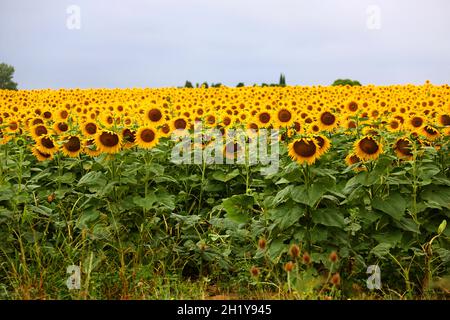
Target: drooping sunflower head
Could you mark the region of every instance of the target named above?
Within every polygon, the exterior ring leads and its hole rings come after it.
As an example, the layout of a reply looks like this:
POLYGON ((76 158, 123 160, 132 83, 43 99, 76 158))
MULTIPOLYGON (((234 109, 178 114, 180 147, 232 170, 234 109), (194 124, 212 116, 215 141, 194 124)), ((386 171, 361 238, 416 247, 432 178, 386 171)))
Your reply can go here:
POLYGON ((364 161, 372 160, 376 160, 383 151, 382 145, 377 142, 372 136, 365 136, 355 142, 354 147, 354 152, 358 157, 364 161))
POLYGON ((345 159, 346 164, 349 166, 356 166, 352 169, 355 171, 363 171, 367 169, 363 166, 362 161, 355 153, 349 153, 345 159), (359 165, 356 165, 357 164, 359 165))
POLYGON ((426 125, 421 128, 421 132, 425 137, 426 135, 427 140, 433 141, 439 137, 440 136, 440 132, 435 128, 429 125, 426 125))
POLYGON ((98 150, 102 151, 101 152, 113 154, 119 152, 121 148, 122 140, 120 135, 112 131, 111 131, 102 130, 97 133, 95 140, 96 145, 98 150))
POLYGON ((318 150, 319 156, 321 156, 327 152, 330 148, 331 147, 331 143, 329 139, 326 136, 322 135, 314 135, 313 137, 315 140, 319 148, 318 150))
POLYGON ((320 157, 319 152, 319 147, 315 139, 311 138, 302 138, 292 141, 289 145, 289 154, 291 158, 301 164, 306 163, 311 165, 320 157))
POLYGON ((135 136, 136 132, 133 130, 128 128, 124 128, 122 131, 122 138, 124 143, 123 147, 126 149, 132 148, 135 144, 136 137, 135 136))
POLYGON ((53 158, 53 154, 52 153, 48 153, 40 151, 36 146, 32 148, 32 153, 36 158, 39 161, 43 161, 50 160, 53 158))
POLYGON ((409 160, 413 159, 413 146, 412 141, 405 137, 398 139, 397 140, 394 144, 393 148, 398 158, 409 160))

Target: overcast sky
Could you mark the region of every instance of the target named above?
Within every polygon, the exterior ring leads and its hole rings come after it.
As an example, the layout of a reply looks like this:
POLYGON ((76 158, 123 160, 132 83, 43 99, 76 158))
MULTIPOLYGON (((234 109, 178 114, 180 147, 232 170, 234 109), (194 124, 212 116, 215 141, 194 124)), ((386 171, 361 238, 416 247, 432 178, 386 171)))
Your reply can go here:
POLYGON ((280 72, 285 73, 288 84, 299 85, 330 84, 337 78, 352 78, 367 84, 423 83, 428 79, 437 84, 450 83, 450 1, 446 0, 162 0, 70 0, 0 0, 0 61, 13 65, 16 69, 15 78, 21 89, 77 87, 162 87, 183 85, 186 79, 195 82, 221 82, 232 87, 241 81, 247 84, 278 81, 280 72), (80 7, 81 29, 69 29, 66 22, 72 16, 65 11, 71 4, 80 7), (379 20, 375 12, 367 8, 375 4, 380 10, 379 20))

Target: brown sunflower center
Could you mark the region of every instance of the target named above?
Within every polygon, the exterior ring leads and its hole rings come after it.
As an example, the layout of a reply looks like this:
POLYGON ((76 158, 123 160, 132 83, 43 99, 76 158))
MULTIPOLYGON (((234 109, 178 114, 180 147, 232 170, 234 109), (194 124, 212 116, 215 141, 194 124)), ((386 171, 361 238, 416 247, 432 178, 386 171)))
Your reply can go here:
POLYGON ((302 139, 302 140, 294 142, 293 148, 296 154, 301 156, 302 157, 306 158, 311 157, 316 154, 317 149, 316 145, 311 141, 309 141, 302 139))
POLYGON ((40 125, 35 128, 35 132, 36 136, 38 136, 39 138, 39 136, 47 134, 48 131, 47 130, 45 126, 41 125, 40 125))
POLYGON ((36 120, 35 118, 32 122, 32 125, 43 124, 43 120, 38 118, 36 120))
POLYGON ((444 126, 449 126, 450 124, 450 116, 448 115, 442 115, 441 117, 441 121, 444 126))
POLYGON ((214 124, 215 122, 215 117, 212 115, 211 115, 207 117, 207 123, 210 124, 214 124))
POLYGON ((396 121, 391 121, 390 123, 390 127, 393 129, 397 129, 399 127, 399 123, 396 121))
POLYGON ((357 111, 358 107, 358 104, 355 102, 353 101, 349 103, 348 108, 349 110, 353 112, 357 111))
POLYGON ((87 125, 86 123, 85 129, 87 133, 88 131, 88 134, 92 134, 91 135, 96 133, 97 129, 97 128, 96 124, 92 123, 88 123, 87 125))
POLYGON ((351 120, 350 122, 349 120, 348 127, 349 128, 353 129, 356 128, 356 125, 355 121, 351 120))
POLYGON ((102 132, 100 136, 100 140, 101 144, 107 147, 113 147, 118 145, 119 143, 119 138, 116 133, 102 132))
POLYGON ((45 148, 50 149, 54 148, 54 144, 52 140, 50 138, 46 137, 45 137, 41 139, 41 143, 45 148))
POLYGON ((162 129, 161 129, 164 134, 168 134, 170 131, 170 126, 166 124, 165 123, 162 127, 162 129))
POLYGON ((411 124, 415 127, 416 127, 416 128, 421 126, 423 123, 423 119, 419 117, 415 117, 411 120, 411 124))
POLYGON ((411 150, 412 148, 411 144, 408 140, 404 139, 401 139, 396 142, 395 149, 402 154, 406 156, 412 156, 413 154, 411 150))
POLYGON ((175 119, 174 125, 176 129, 185 129, 187 125, 187 122, 183 119, 177 119, 176 121, 175 119))
POLYGON ((231 121, 232 120, 228 117, 225 117, 223 121, 224 125, 226 126, 230 125, 231 121))
POLYGON ((162 116, 162 115, 161 111, 155 108, 153 109, 151 109, 148 113, 148 118, 153 122, 157 122, 161 120, 162 116))
POLYGON ((263 112, 265 113, 260 114, 259 118, 261 122, 265 124, 269 122, 270 120, 270 116, 267 112, 263 112))
POLYGON ((67 131, 68 129, 68 125, 66 123, 62 122, 60 122, 59 124, 58 122, 58 126, 57 124, 59 130, 63 132, 67 131))
POLYGON ((10 129, 13 130, 17 130, 18 126, 18 124, 14 122, 15 123, 11 123, 9 126, 10 129))
POLYGON ((424 130, 430 135, 437 135, 438 133, 438 131, 437 130, 430 126, 425 126, 424 130))
POLYGON ((331 113, 327 111, 322 114, 320 118, 321 122, 326 125, 331 125, 335 123, 336 117, 331 113))
POLYGON ((368 155, 375 154, 379 149, 379 147, 376 141, 368 137, 365 137, 367 138, 363 138, 359 143, 359 145, 360 149, 366 154, 370 154, 368 155))
POLYGON ((294 124, 294 128, 296 132, 299 132, 301 129, 301 124, 299 122, 295 122, 294 124))
POLYGON ((64 145, 67 150, 71 152, 76 152, 80 150, 81 146, 80 141, 78 137, 73 136, 71 137, 70 137, 68 141, 64 145))
POLYGON ((148 143, 152 142, 155 138, 155 134, 153 130, 149 129, 145 129, 141 132, 140 137, 144 142, 148 143))
POLYGON ((51 112, 47 111, 43 113, 44 118, 49 119, 50 119, 52 115, 51 112))
POLYGON ((60 116, 62 119, 66 119, 68 116, 68 112, 65 110, 64 110, 60 112, 60 116))
POLYGON ((285 109, 283 109, 278 112, 278 117, 281 122, 288 122, 290 121, 292 117, 291 112, 285 109))

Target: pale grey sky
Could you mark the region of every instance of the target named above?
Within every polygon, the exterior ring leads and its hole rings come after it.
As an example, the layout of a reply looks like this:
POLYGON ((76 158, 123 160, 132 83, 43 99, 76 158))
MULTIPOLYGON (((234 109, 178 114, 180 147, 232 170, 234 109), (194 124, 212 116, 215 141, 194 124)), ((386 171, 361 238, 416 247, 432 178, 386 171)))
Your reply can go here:
POLYGON ((428 79, 437 84, 450 83, 450 1, 446 0, 250 0, 68 0, 0 0, 0 60, 16 67, 15 79, 21 89, 76 87, 162 87, 183 85, 186 79, 195 82, 221 82, 232 87, 241 81, 247 84, 278 81, 280 72, 285 73, 288 84, 309 85, 318 84, 327 85, 337 78, 352 78, 368 84, 422 83, 428 79), (81 30, 69 30, 65 24, 69 14, 65 11, 69 5, 77 5, 81 10, 81 30), (371 4, 380 7, 381 28, 373 31, 367 27, 368 15, 366 11, 371 4))

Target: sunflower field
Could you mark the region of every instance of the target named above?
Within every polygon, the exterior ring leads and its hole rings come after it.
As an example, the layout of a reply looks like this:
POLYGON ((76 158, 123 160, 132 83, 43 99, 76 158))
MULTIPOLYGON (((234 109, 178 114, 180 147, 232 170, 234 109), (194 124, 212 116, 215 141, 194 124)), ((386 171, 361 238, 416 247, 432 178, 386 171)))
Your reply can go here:
POLYGON ((446 226, 450 215, 450 85, 435 86, 427 82, 423 85, 367 86, 318 86, 125 89, 0 90, 0 297, 10 299, 130 299, 205 298, 216 295, 236 295, 240 297, 279 297, 320 299, 361 298, 388 299, 448 297, 450 290, 450 229, 446 226), (252 152, 247 146, 263 131, 277 132, 276 140, 259 147, 269 150, 277 144, 278 168, 268 173, 260 170, 267 164, 249 161, 252 152), (232 161, 209 162, 200 156, 200 162, 172 162, 174 147, 188 140, 187 152, 206 152, 218 139, 223 144, 214 153, 232 161), (66 286, 67 266, 76 265, 81 269, 81 287, 72 291, 66 286), (382 283, 368 284, 374 266, 382 283), (244 134, 244 139, 228 135, 238 129, 244 134), (201 140, 195 140, 197 124, 201 124, 201 140), (244 161, 234 162, 239 151, 244 161), (221 133, 212 139, 210 130, 221 133))

